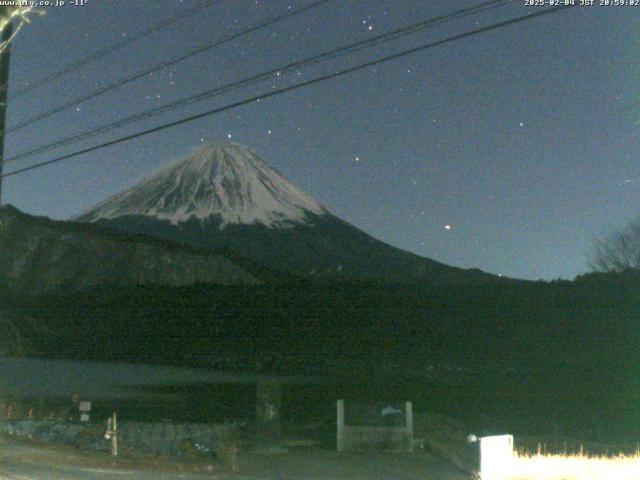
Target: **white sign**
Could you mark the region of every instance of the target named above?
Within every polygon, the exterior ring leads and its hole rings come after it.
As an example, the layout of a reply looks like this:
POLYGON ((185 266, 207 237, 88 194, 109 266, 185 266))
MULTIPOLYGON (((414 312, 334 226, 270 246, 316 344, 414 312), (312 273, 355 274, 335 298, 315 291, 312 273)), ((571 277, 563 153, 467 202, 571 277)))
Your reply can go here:
POLYGON ((480 452, 481 480, 506 480, 510 478, 509 474, 513 460, 513 435, 500 435, 480 438, 480 452))
POLYGON ((80 422, 87 423, 85 422, 89 422, 90 417, 89 414, 85 413, 82 413, 80 416, 80 422))
POLYGON ((80 401, 79 404, 79 411, 82 412, 90 412, 91 410, 91 402, 89 401, 80 401))

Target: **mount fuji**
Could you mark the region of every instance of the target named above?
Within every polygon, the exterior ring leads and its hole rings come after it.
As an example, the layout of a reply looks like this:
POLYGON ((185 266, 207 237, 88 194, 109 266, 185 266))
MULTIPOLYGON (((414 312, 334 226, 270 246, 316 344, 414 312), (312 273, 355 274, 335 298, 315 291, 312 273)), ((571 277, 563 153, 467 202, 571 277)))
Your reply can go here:
POLYGON ((236 143, 220 142, 205 147, 193 155, 164 169, 130 188, 109 198, 72 219, 77 222, 91 222, 131 234, 144 234, 201 248, 226 250, 277 272, 319 277, 400 282, 415 281, 438 284, 449 283, 481 283, 498 279, 494 276, 475 269, 468 270, 452 267, 396 248, 377 240, 337 217, 317 201, 294 185, 257 155, 252 149, 236 143))

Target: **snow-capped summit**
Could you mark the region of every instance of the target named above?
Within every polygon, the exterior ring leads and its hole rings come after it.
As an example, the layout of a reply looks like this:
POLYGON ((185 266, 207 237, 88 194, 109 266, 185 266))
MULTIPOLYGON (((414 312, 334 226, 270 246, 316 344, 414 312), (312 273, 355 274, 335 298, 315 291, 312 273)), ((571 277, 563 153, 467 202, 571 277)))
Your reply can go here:
POLYGON ((234 224, 261 224, 270 228, 288 226, 294 224, 305 224, 310 214, 322 215, 328 212, 320 203, 288 181, 283 175, 268 165, 252 149, 236 143, 220 142, 204 147, 192 156, 174 164, 132 187, 107 199, 74 219, 78 221, 93 222, 127 216, 140 216, 169 221, 173 226, 185 222, 193 218, 202 220, 211 218, 219 222, 219 229, 234 224))
POLYGON ((395 248, 376 239, 334 215, 268 165, 252 150, 239 144, 224 142, 205 147, 197 153, 99 204, 74 220, 82 222, 94 222, 104 227, 130 234, 141 234, 202 249, 225 251, 274 272, 304 276, 400 282, 465 283, 492 281, 493 277, 480 271, 459 269, 395 248))

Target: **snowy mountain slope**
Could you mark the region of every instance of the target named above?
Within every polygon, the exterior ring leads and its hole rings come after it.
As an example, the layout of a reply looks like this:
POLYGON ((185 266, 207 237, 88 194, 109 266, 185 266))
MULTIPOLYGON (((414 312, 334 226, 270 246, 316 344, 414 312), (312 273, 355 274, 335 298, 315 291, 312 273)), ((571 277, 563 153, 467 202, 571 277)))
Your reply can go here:
POLYGON ((492 281, 498 278, 477 270, 463 270, 406 252, 379 241, 332 214, 318 202, 289 182, 285 177, 269 166, 249 148, 233 143, 224 142, 206 147, 194 155, 117 194, 75 218, 76 221, 97 223, 126 233, 147 235, 200 248, 224 249, 277 272, 321 277, 399 282, 420 281, 431 283, 474 283, 492 281))
POLYGON ((129 215, 138 215, 169 221, 173 226, 193 218, 202 220, 213 217, 219 217, 221 229, 230 224, 261 224, 270 228, 281 227, 297 223, 305 223, 308 214, 323 215, 327 210, 312 198, 289 182, 283 175, 269 166, 253 150, 238 144, 225 142, 205 147, 193 156, 169 167, 148 179, 106 200, 74 220, 92 222, 112 219, 129 215))

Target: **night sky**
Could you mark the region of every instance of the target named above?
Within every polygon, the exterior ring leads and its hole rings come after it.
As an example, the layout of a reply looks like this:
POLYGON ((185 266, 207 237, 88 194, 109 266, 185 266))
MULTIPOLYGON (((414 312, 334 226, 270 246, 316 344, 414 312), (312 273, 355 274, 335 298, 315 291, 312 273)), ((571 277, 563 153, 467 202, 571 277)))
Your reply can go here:
MULTIPOLYGON (((585 270, 592 240, 640 215, 640 7, 594 7, 574 8, 449 44, 245 106, 5 180, 4 201, 30 213, 64 220, 192 151, 202 143, 227 138, 253 147, 263 158, 340 217, 387 243, 451 265, 480 268, 493 273, 529 279, 572 278, 585 270)), ((308 1, 248 1, 222 0, 203 11, 15 100, 12 93, 57 69, 198 4, 195 0, 90 0, 86 6, 50 8, 21 31, 12 48, 8 121, 9 126, 89 91, 138 72, 198 46, 312 2, 308 1)), ((468 0, 385 0, 357 1, 334 0, 322 6, 192 58, 8 135, 6 157, 159 105, 323 51, 480 2, 468 0)), ((420 44, 542 9, 526 6, 519 0, 503 8, 460 20, 335 61, 272 78, 256 86, 183 108, 29 160, 5 165, 5 172, 85 147, 420 44)))

